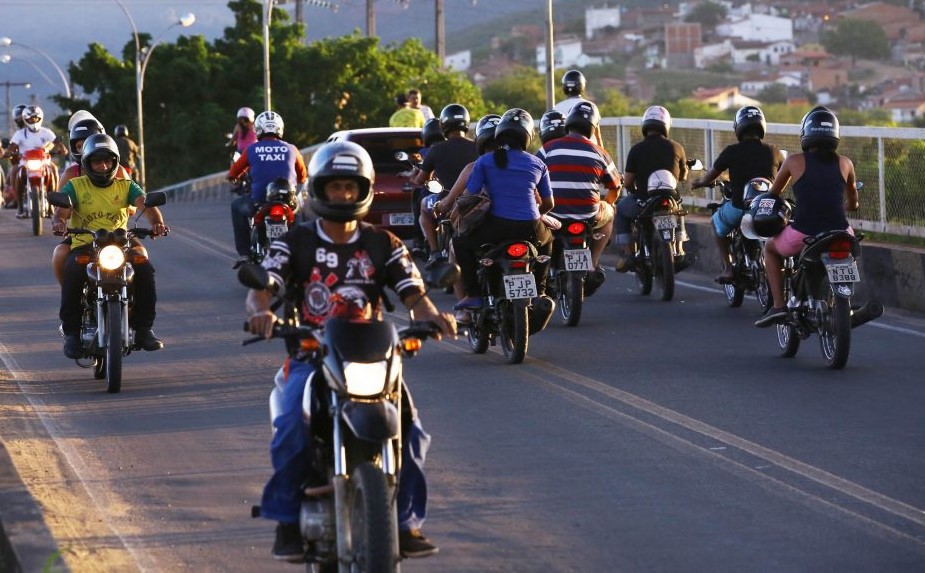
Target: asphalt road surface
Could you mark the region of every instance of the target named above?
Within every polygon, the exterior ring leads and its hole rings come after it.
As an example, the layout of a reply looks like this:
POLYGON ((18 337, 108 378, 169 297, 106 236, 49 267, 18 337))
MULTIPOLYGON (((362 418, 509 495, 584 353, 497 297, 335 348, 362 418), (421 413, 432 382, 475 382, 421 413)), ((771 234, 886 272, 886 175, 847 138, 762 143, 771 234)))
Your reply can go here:
MULTIPOLYGON (((478 572, 925 571, 925 320, 888 311, 881 320, 854 330, 850 361, 843 371, 826 370, 815 337, 805 341, 796 359, 779 358, 773 329, 761 330, 750 325, 759 310, 752 298, 741 309, 728 308, 718 288, 705 277, 682 273, 674 302, 637 295, 632 277, 611 272, 607 282, 587 304, 581 325, 568 329, 556 321, 531 340, 526 363, 507 366, 497 348, 482 356, 471 354, 464 339, 431 343, 404 367, 425 427, 434 439, 427 461, 430 501, 425 533, 441 546, 439 556, 402 562, 405 571, 478 572)), ((244 289, 234 280, 228 198, 210 202, 168 203, 163 209, 172 235, 147 245, 157 269, 158 315, 155 330, 167 346, 157 353, 134 352, 125 359, 122 393, 107 395, 104 384, 63 356, 57 328, 58 290, 48 264, 56 238, 31 236, 29 225, 0 210, 0 377, 0 436, 13 464, 0 470, 6 488, 14 478, 40 507, 45 525, 72 571, 221 572, 294 571, 298 568, 269 560, 274 524, 248 516, 269 473, 267 396, 284 351, 279 341, 241 347, 244 289)), ((443 309, 451 305, 449 294, 432 295, 443 309)), ((30 554, 36 564, 49 556, 30 554)))

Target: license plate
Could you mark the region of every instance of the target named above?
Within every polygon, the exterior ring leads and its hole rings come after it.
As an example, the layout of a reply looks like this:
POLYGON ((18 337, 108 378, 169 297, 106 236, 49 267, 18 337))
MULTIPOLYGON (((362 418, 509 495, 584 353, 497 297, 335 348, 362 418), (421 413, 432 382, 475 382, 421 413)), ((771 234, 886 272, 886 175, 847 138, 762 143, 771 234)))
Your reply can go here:
POLYGON ((268 239, 277 239, 285 235, 288 230, 288 226, 284 223, 266 223, 266 234, 268 239))
POLYGON ((572 249, 572 250, 563 250, 564 266, 566 271, 589 271, 593 270, 591 263, 591 255, 589 249, 572 249))
POLYGON ((388 217, 388 225, 393 226, 410 226, 414 224, 413 216, 412 213, 390 213, 388 217))
POLYGON ((538 296, 535 278, 532 273, 504 275, 503 280, 507 299, 515 299, 532 298, 538 296))
POLYGON ((653 221, 654 225, 657 230, 668 230, 676 228, 678 225, 677 219, 673 214, 668 216, 659 216, 653 217, 653 221))
POLYGON ((825 264, 830 283, 860 282, 860 278, 857 263, 854 261, 844 264, 825 264))

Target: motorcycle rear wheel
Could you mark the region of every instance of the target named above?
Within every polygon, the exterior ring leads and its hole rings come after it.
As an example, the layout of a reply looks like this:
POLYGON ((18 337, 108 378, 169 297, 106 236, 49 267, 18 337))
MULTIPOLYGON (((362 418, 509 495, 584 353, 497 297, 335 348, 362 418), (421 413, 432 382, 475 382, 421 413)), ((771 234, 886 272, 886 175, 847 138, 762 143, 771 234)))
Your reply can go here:
POLYGON ((566 326, 573 327, 578 325, 580 321, 582 313, 584 296, 584 279, 577 273, 561 272, 558 277, 560 280, 558 292, 558 299, 560 312, 563 322, 566 326))
POLYGON ((517 364, 522 363, 526 355, 529 337, 528 308, 524 300, 504 301, 506 308, 501 307, 501 331, 499 336, 503 352, 509 364, 517 364))
POLYGON ((349 498, 351 542, 354 561, 350 570, 372 573, 386 573, 396 571, 399 558, 397 551, 397 513, 393 503, 395 497, 390 495, 384 474, 371 463, 367 462, 359 465, 355 468, 351 477, 349 498))
POLYGON ((106 333, 105 368, 108 393, 117 393, 121 391, 123 346, 122 334, 123 310, 120 300, 111 300, 106 303, 106 333))
POLYGON ((850 309, 850 301, 846 298, 836 296, 830 292, 827 302, 828 310, 826 316, 822 317, 819 333, 821 351, 828 367, 832 369, 840 369, 844 367, 849 357, 851 340, 850 309))
POLYGON ((653 231, 652 244, 652 248, 653 268, 656 280, 662 292, 661 297, 662 301, 671 301, 673 297, 675 284, 673 255, 669 244, 663 240, 657 231, 653 231))

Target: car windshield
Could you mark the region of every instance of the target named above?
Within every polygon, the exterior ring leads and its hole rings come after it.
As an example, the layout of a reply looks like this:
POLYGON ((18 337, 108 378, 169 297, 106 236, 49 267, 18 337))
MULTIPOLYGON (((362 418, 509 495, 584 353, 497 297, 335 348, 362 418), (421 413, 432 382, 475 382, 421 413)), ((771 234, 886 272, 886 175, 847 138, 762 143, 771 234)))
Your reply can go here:
POLYGON ((409 154, 418 153, 422 146, 421 137, 411 136, 380 135, 376 137, 366 136, 354 137, 350 139, 365 148, 370 155, 377 173, 399 173, 408 169, 408 164, 395 160, 395 152, 403 151, 409 154))

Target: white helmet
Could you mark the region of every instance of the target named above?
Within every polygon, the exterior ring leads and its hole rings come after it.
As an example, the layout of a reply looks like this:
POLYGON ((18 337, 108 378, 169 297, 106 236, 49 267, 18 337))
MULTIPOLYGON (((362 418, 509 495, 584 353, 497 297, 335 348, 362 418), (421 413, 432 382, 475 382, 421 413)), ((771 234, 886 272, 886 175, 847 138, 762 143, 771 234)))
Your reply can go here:
POLYGON ((253 109, 249 107, 241 107, 237 112, 236 116, 238 119, 242 118, 246 118, 250 122, 255 122, 255 113, 253 109))
POLYGON ((667 109, 661 106, 650 106, 643 114, 641 126, 641 130, 644 136, 651 130, 658 131, 667 138, 669 133, 671 124, 671 116, 667 109))
POLYGON ((283 118, 278 114, 272 111, 266 111, 258 115, 255 121, 255 132, 258 138, 267 135, 275 135, 282 139, 284 128, 283 118))
POLYGON ((75 124, 80 121, 88 119, 96 119, 92 114, 92 113, 86 110, 79 110, 73 114, 69 120, 68 125, 68 130, 69 132, 73 129, 75 124))
POLYGON ((22 119, 27 129, 33 132, 38 132, 42 126, 42 123, 44 116, 43 110, 38 106, 32 105, 27 105, 22 114, 22 119))
POLYGON ((647 184, 647 191, 653 191, 662 189, 675 190, 678 185, 677 179, 670 170, 660 169, 650 174, 647 184))

